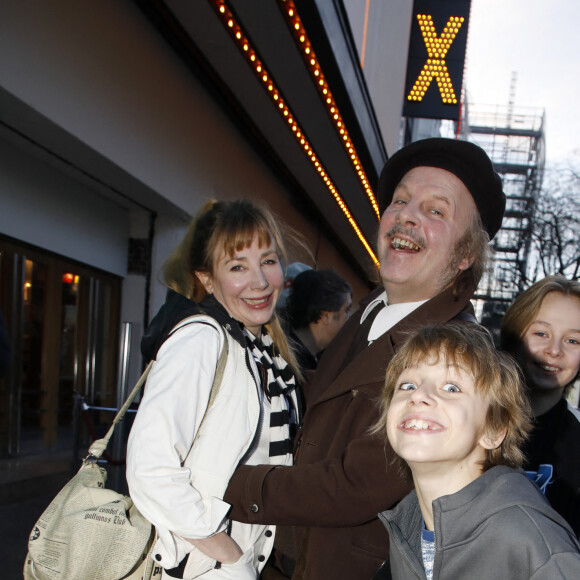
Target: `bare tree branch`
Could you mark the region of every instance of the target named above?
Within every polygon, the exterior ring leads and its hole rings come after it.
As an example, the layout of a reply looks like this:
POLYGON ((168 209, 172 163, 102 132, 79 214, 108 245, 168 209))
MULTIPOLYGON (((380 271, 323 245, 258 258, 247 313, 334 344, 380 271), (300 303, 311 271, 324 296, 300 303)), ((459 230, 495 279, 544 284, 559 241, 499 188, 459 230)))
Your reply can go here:
POLYGON ((528 263, 528 273, 523 277, 531 283, 548 275, 560 274, 572 279, 578 279, 580 272, 580 172, 577 166, 570 165, 566 168, 559 167, 549 172, 540 195, 536 201, 532 225, 532 234, 531 254, 528 263))

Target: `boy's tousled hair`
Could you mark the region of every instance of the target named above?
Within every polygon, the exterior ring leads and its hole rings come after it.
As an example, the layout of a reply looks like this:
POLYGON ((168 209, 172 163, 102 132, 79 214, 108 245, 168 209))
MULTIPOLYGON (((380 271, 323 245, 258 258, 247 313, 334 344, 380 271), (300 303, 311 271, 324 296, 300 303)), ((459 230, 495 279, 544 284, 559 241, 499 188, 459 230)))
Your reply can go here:
POLYGON ((473 376, 475 388, 489 403, 485 425, 492 434, 506 433, 502 443, 495 449, 485 450, 486 458, 482 466, 483 472, 497 465, 506 465, 516 468, 521 467, 524 458, 521 448, 531 427, 531 410, 525 393, 519 368, 512 357, 495 349, 491 335, 482 327, 472 324, 452 322, 442 326, 426 326, 411 335, 389 364, 381 401, 381 417, 373 429, 374 433, 383 432, 386 440, 386 424, 387 412, 400 376, 405 369, 418 365, 435 356, 438 363, 442 358, 446 363, 462 366, 473 376))

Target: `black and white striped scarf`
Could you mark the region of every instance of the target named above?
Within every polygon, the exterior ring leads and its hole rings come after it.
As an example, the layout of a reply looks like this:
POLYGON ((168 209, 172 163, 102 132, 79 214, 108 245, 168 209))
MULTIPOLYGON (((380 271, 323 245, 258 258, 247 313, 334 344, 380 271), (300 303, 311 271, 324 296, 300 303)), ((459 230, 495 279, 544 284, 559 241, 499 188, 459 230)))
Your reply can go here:
POLYGON ((295 433, 297 424, 297 415, 296 384, 294 374, 285 360, 278 354, 274 354, 274 347, 272 339, 263 326, 261 337, 256 337, 246 329, 244 329, 247 347, 254 358, 260 371, 262 386, 269 401, 271 409, 270 418, 270 440, 269 453, 272 463, 290 465, 293 452, 293 437, 295 433))

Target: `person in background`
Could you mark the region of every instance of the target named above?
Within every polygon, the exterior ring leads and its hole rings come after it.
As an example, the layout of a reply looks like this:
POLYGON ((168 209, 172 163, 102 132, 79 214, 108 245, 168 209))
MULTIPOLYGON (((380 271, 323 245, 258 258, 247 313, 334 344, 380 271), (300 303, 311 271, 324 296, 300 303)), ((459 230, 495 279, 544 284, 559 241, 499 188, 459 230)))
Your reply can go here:
POLYGON ((367 580, 388 557, 388 534, 376 515, 394 505, 410 491, 410 483, 389 467, 393 454, 379 437, 368 432, 378 418, 377 402, 389 362, 411 331, 425 324, 443 324, 452 320, 475 321, 470 300, 487 265, 489 241, 501 226, 505 205, 502 183, 486 153, 480 147, 465 141, 437 138, 414 142, 393 155, 382 170, 377 193, 382 216, 378 232, 377 253, 383 286, 370 293, 328 346, 306 388, 308 395, 307 409, 297 440, 294 466, 274 469, 270 466, 240 466, 234 473, 224 497, 232 506, 232 517, 242 521, 295 526, 297 557, 293 580, 318 580, 328 578, 367 580))
POLYGON ((285 307, 291 291, 295 278, 301 273, 312 269, 312 267, 301 262, 291 262, 287 267, 285 272, 284 285, 283 289, 278 300, 277 308, 282 311, 285 307))
POLYGON ((568 280, 561 276, 550 276, 536 283, 519 295, 507 310, 501 325, 501 347, 516 357, 523 372, 534 417, 533 430, 523 449, 526 458, 524 467, 545 493, 552 506, 569 522, 577 536, 580 537, 580 412, 566 401, 566 395, 577 378, 580 370, 580 282, 568 280))
POLYGON ((295 278, 291 287, 291 291, 282 316, 287 324, 289 336, 295 347, 295 351, 302 370, 314 370, 323 351, 336 335, 348 318, 352 305, 352 289, 349 283, 332 269, 323 270, 308 270, 300 274, 295 278))
POLYGON ((491 337, 481 326, 454 324, 443 326, 426 326, 413 335, 395 356, 388 368, 381 402, 382 414, 375 428, 390 445, 400 459, 387 468, 410 470, 415 489, 394 508, 380 514, 390 536, 390 567, 393 580, 441 580, 475 578, 482 580, 505 578, 512 580, 551 580, 580 578, 580 547, 569 525, 555 512, 535 485, 519 470, 523 457, 520 447, 530 427, 530 409, 515 361, 508 355, 495 349, 491 337))
POLYGON ((272 549, 275 528, 265 525, 244 524, 229 520, 230 505, 222 499, 229 479, 237 465, 251 464, 290 465, 292 461, 292 432, 299 420, 295 375, 299 370, 274 311, 283 282, 284 245, 278 222, 267 208, 246 200, 205 203, 183 240, 164 265, 164 281, 170 290, 166 303, 153 320, 141 343, 145 358, 154 360, 128 441, 127 476, 131 497, 142 514, 154 524, 158 535, 153 556, 164 569, 163 578, 203 578, 221 580, 256 580, 272 549), (208 410, 208 402, 223 341, 227 341, 227 361, 217 396, 208 410))

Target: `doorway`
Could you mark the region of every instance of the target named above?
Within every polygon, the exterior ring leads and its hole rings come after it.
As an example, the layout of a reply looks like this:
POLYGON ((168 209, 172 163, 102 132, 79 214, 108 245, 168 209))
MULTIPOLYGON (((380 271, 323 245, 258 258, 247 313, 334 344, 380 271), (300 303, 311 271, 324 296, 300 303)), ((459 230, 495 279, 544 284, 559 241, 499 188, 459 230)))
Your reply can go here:
POLYGON ((5 456, 26 455, 73 448, 74 404, 76 395, 81 395, 90 406, 114 406, 116 402, 116 371, 117 367, 121 278, 11 239, 0 237, 0 308, 3 312, 11 348, 11 364, 5 376, 0 379, 0 455, 5 456))

